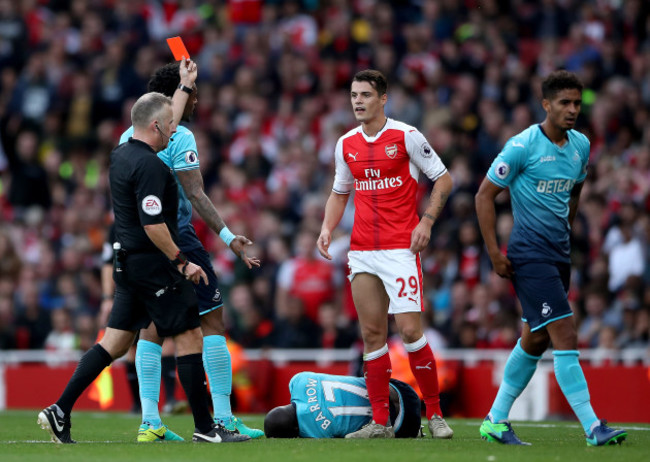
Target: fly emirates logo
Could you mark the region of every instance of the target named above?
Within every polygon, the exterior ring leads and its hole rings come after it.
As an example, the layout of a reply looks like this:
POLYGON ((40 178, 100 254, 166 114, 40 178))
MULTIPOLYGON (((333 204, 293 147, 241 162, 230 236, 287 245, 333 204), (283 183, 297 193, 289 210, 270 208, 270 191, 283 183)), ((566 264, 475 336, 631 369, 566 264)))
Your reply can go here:
POLYGON ((399 187, 403 185, 403 181, 401 176, 391 177, 382 177, 380 169, 364 169, 364 173, 366 178, 365 180, 355 179, 355 191, 372 191, 389 189, 399 187))

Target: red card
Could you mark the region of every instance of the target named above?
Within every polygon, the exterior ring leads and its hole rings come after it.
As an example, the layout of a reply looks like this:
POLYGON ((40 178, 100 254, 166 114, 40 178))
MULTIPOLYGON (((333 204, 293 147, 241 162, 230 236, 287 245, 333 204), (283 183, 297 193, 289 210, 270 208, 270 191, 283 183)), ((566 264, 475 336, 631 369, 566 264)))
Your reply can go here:
POLYGON ((167 42, 173 54, 176 61, 180 61, 184 57, 189 60, 190 56, 180 36, 175 37, 167 38, 167 42))

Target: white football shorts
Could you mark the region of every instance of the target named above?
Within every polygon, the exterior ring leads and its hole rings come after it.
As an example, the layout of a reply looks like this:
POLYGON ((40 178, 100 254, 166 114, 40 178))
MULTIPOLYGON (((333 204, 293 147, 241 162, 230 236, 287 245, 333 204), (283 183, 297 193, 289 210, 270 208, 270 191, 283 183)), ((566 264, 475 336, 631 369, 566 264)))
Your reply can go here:
POLYGON ((391 250, 349 251, 348 255, 350 272, 348 279, 352 282, 356 274, 367 273, 377 276, 382 281, 390 300, 388 313, 392 314, 408 312, 418 312, 423 310, 422 298, 423 296, 421 262, 419 252, 416 256, 408 249, 389 249, 391 250))

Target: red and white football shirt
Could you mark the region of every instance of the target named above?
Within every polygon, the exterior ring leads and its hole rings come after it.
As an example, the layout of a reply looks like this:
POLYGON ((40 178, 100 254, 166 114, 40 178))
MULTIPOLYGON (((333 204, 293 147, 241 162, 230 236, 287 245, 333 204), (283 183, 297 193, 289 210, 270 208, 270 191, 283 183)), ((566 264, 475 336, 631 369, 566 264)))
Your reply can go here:
POLYGON ((382 130, 373 137, 367 136, 360 126, 350 131, 338 140, 335 151, 336 172, 333 187, 334 193, 347 194, 354 190, 355 216, 350 250, 379 250, 409 248, 412 232, 419 222, 416 199, 418 178, 420 170, 434 182, 448 170, 422 134, 412 126, 389 118, 382 130))

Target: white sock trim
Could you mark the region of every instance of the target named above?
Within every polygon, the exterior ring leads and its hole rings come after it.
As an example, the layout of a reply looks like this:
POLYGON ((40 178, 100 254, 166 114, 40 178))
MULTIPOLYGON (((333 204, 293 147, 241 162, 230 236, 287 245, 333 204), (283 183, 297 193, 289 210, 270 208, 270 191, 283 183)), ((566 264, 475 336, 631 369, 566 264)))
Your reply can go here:
POLYGON ((389 352, 387 344, 386 343, 383 347, 378 350, 372 352, 366 353, 362 356, 364 361, 369 361, 374 360, 380 357, 389 352))
POLYGON ((425 335, 423 335, 420 339, 412 343, 404 343, 405 349, 409 352, 415 352, 421 349, 425 346, 427 345, 427 340, 425 335))

